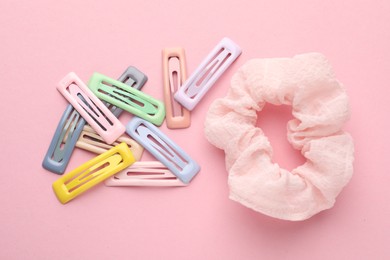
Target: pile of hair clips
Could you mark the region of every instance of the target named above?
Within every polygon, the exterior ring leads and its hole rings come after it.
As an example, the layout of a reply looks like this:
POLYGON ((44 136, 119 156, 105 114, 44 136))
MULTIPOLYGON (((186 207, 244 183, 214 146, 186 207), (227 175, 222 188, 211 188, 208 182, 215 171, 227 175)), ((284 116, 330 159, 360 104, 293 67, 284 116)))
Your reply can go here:
POLYGON ((217 80, 241 53, 241 49, 231 39, 223 38, 201 63, 187 80, 184 49, 180 48, 165 48, 162 54, 164 103, 141 91, 148 77, 132 65, 116 80, 98 73, 93 74, 87 85, 72 71, 57 84, 57 89, 69 103, 60 120, 42 164, 45 169, 62 176, 53 183, 53 189, 60 202, 64 204, 103 181, 106 186, 186 186, 200 170, 200 166, 190 156, 159 129, 165 118, 167 127, 171 129, 188 128, 191 122, 190 113, 217 80), (97 156, 76 168, 64 174, 75 147, 94 152, 97 156), (124 126, 117 118, 125 111, 135 116, 124 126), (141 158, 145 148, 157 161, 142 161, 141 158))

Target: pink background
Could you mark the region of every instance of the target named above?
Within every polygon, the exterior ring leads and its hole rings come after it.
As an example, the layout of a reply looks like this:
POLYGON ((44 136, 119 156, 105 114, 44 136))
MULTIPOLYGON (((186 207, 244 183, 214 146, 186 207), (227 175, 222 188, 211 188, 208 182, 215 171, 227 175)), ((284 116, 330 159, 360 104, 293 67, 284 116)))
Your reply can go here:
MULTIPOLYGON (((361 0, 235 1, 178 1, 172 0, 140 1, 26 1, 2 0, 0 4, 0 76, 2 88, 0 107, 2 124, 0 140, 1 154, 0 173, 0 259, 390 259, 389 239, 390 225, 389 118, 388 113, 390 61, 390 2, 386 0, 366 1, 361 0), (334 208, 303 222, 289 222, 273 219, 246 208, 228 199, 227 176, 222 152, 209 144, 203 136, 203 123, 207 109, 213 100, 226 94, 232 74, 250 58, 283 57, 311 51, 323 52, 331 62, 340 81, 344 83, 351 100, 352 117, 345 128, 354 136, 356 148, 353 179, 340 195, 334 208), (173 131, 161 128, 202 166, 201 172, 186 188, 112 188, 101 185, 66 205, 61 205, 53 194, 51 185, 59 176, 42 169, 41 164, 55 129, 67 103, 55 88, 57 82, 69 72, 74 71, 86 82, 95 71, 117 78, 128 65, 134 65, 149 76, 144 92, 162 100, 161 50, 165 47, 182 46, 186 51, 188 75, 192 71, 223 36, 228 36, 243 48, 243 54, 217 83, 192 114, 192 125, 189 129, 173 131)), ((289 108, 268 106, 257 123, 269 137, 275 149, 275 160, 288 169, 292 169, 303 161, 287 142, 285 124, 291 117, 289 108)), ((92 154, 78 149, 73 155, 67 171, 92 158, 92 154)), ((125 115, 119 119, 126 124, 131 116, 125 115)))

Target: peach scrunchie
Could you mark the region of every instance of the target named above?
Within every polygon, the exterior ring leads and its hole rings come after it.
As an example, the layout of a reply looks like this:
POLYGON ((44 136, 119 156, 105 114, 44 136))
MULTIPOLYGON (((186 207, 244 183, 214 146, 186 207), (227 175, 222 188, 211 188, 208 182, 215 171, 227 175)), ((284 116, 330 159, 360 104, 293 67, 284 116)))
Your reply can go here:
POLYGON ((254 210, 273 217, 288 220, 304 220, 323 210, 331 208, 335 204, 335 199, 352 176, 354 147, 352 137, 342 130, 343 123, 349 119, 348 97, 343 87, 335 78, 330 65, 323 55, 318 53, 308 53, 289 58, 265 59, 254 59, 249 61, 240 68, 232 78, 230 90, 225 98, 215 100, 209 109, 205 122, 205 134, 208 141, 217 147, 224 150, 226 155, 226 167, 229 173, 228 183, 230 190, 230 198, 254 210), (299 149, 307 161, 302 165, 289 172, 271 161, 272 155, 272 147, 261 129, 256 127, 257 112, 262 110, 266 103, 277 105, 292 105, 294 119, 288 121, 288 139, 294 148, 299 149))

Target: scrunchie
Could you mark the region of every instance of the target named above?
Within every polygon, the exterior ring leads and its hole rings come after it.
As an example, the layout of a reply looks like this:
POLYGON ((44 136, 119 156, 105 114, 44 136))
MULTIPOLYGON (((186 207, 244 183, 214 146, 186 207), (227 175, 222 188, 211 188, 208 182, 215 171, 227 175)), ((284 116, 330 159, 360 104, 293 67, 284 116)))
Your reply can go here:
POLYGON ((226 167, 229 173, 228 181, 230 192, 230 198, 254 210, 276 218, 288 220, 304 220, 323 210, 331 208, 335 204, 335 199, 351 178, 353 170, 353 141, 350 135, 340 129, 349 117, 348 97, 343 87, 335 78, 330 65, 324 56, 318 53, 310 53, 296 56, 292 58, 262 59, 254 59, 247 62, 236 72, 231 81, 231 86, 226 97, 216 100, 211 104, 205 120, 205 135, 210 143, 225 151, 226 167), (262 110, 266 103, 277 105, 291 105, 294 118, 288 122, 288 140, 294 148, 299 150, 306 159, 305 163, 290 172, 272 162, 272 147, 261 129, 255 126, 257 121, 257 112, 262 110))

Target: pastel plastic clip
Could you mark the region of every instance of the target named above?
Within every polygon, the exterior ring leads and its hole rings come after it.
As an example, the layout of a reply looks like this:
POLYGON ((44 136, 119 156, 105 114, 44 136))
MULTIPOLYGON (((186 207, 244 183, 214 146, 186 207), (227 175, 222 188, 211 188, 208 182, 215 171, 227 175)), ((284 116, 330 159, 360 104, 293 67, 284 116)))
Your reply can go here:
POLYGON ((241 53, 241 48, 228 38, 223 38, 202 62, 194 72, 179 89, 174 96, 176 100, 189 110, 193 110, 198 103, 217 80, 225 71, 237 58, 241 53))
POLYGON ((143 161, 139 162, 137 161, 129 167, 116 174, 105 180, 105 185, 108 186, 187 186, 182 182, 165 166, 161 162, 157 161, 143 161))
POLYGON ((68 202, 106 179, 118 172, 126 168, 136 161, 135 160, 129 148, 125 143, 121 143, 113 148, 89 161, 63 176, 53 183, 53 189, 60 202, 64 204, 68 202))
POLYGON ((46 169, 52 172, 59 174, 63 174, 68 164, 76 143, 81 133, 86 122, 80 115, 73 107, 72 105, 68 105, 63 115, 60 120, 47 152, 41 165, 46 169))
POLYGON ((86 125, 83 130, 76 144, 77 147, 94 153, 99 154, 103 153, 120 143, 125 142, 129 146, 132 153, 134 157, 137 161, 141 159, 144 149, 144 148, 135 141, 127 136, 128 135, 123 135, 117 139, 114 143, 110 145, 104 142, 103 140, 90 126, 86 125))
POLYGON ((106 143, 111 144, 124 133, 125 129, 121 123, 113 114, 88 88, 78 77, 74 72, 70 73, 58 84, 57 89, 72 105, 96 132, 103 138, 106 143))
MULTIPOLYGON (((58 174, 63 174, 70 160, 71 155, 83 129, 86 123, 86 122, 74 108, 71 104, 69 104, 63 114, 58 125, 42 164, 45 169, 58 174)), ((133 66, 129 66, 119 79, 121 81, 137 89, 141 89, 147 80, 147 76, 133 66)), ((118 117, 122 111, 122 110, 112 105, 111 110, 116 117, 118 117)), ((108 104, 107 106, 112 104, 108 104)))
POLYGON ((181 104, 176 101, 173 96, 186 79, 185 57, 184 48, 167 48, 162 51, 163 72, 164 94, 164 100, 166 107, 166 123, 168 128, 173 129, 181 128, 185 128, 189 127, 191 122, 190 117, 190 111, 182 107, 181 104))
POLYGON ((161 125, 165 117, 165 108, 163 102, 160 101, 142 92, 132 88, 118 81, 98 73, 94 73, 89 82, 89 87, 97 97, 135 115, 144 119, 158 126, 161 125))
MULTIPOLYGON (((125 72, 118 78, 118 82, 119 81, 135 89, 140 90, 141 90, 145 83, 147 82, 148 78, 147 76, 136 68, 132 66, 129 66, 125 72)), ((110 108, 111 112, 118 118, 123 111, 123 110, 108 103, 108 104, 105 105, 110 108)))
POLYGON ((183 182, 187 184, 200 170, 200 166, 176 144, 159 130, 157 127, 146 121, 140 118, 134 117, 128 124, 126 127, 126 132, 139 143, 171 171, 175 175, 183 182))

